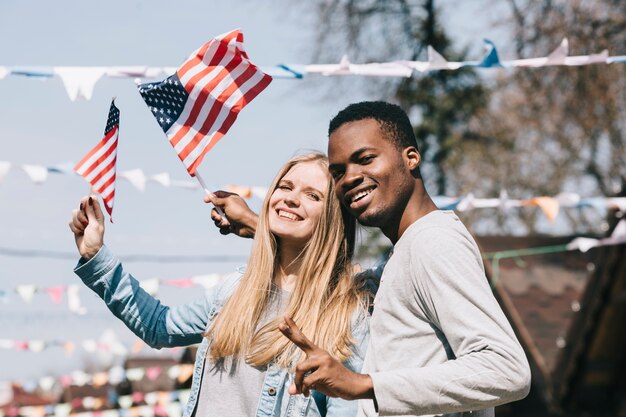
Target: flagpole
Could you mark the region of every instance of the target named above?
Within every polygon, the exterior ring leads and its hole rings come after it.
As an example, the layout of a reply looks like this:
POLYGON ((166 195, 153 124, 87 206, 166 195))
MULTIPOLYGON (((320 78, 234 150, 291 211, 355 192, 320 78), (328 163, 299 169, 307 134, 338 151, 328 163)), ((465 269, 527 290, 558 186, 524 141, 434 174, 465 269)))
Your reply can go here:
MULTIPOLYGON (((210 196, 213 194, 208 188, 206 184, 198 171, 196 170, 195 174, 195 178, 197 179, 201 186, 204 190, 206 194, 206 195, 210 196)), ((225 218, 226 217, 224 212, 223 211, 220 207, 214 205, 215 210, 217 211, 220 216, 225 218)))

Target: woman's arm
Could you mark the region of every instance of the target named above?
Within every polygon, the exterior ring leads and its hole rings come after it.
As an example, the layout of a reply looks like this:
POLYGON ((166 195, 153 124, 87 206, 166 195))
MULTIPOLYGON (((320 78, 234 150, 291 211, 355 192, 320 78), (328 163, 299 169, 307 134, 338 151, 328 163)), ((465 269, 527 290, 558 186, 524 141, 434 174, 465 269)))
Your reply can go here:
POLYGON ((180 346, 185 346, 200 342, 203 334, 206 329, 213 302, 209 301, 214 297, 208 295, 190 303, 171 308, 163 304, 140 287, 139 282, 130 274, 124 270, 122 264, 110 251, 106 246, 102 246, 96 255, 89 260, 81 259, 74 271, 89 288, 102 298, 111 312, 126 324, 129 329, 150 346, 156 348, 180 346))
POLYGON ((204 297, 194 302, 174 308, 165 306, 141 288, 138 281, 124 269, 119 260, 115 258, 103 242, 104 236, 104 217, 96 196, 83 197, 79 209, 73 211, 69 226, 74 235, 81 258, 75 270, 84 283, 103 299, 111 312, 126 324, 128 328, 149 345, 156 348, 187 345, 199 342, 206 328, 214 296, 204 297))

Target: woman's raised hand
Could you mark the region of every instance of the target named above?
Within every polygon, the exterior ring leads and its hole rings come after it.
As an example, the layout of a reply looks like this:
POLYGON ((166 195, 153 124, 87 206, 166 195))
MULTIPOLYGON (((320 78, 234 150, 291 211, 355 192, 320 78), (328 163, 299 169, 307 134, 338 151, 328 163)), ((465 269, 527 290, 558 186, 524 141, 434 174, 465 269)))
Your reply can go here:
POLYGON ((77 248, 81 257, 88 259, 94 257, 103 245, 104 231, 104 216, 98 200, 96 196, 91 195, 82 198, 78 209, 72 210, 72 217, 69 226, 74 235, 77 248))

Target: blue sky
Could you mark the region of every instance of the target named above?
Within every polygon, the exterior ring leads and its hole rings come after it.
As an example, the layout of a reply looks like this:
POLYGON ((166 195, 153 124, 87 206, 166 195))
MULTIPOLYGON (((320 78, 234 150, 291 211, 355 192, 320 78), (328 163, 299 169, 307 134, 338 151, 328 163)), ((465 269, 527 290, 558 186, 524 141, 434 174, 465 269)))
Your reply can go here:
MULTIPOLYGON (((0 66, 121 65, 178 66, 188 54, 215 35, 240 27, 245 35, 248 55, 258 65, 285 63, 309 63, 313 30, 311 18, 300 13, 297 5, 284 1, 271 2, 189 1, 178 2, 113 0, 106 2, 61 0, 56 2, 3 0, 0 4, 0 66)), ((80 159, 101 137, 112 95, 121 112, 118 172, 141 167, 147 175, 166 171, 175 179, 187 179, 188 175, 134 87, 132 79, 100 79, 90 101, 70 102, 59 77, 44 81, 10 76, 0 81, 0 159, 15 164, 53 165, 80 159)), ((370 98, 359 88, 343 88, 340 95, 329 97, 329 78, 312 77, 303 81, 277 80, 243 111, 229 133, 206 157, 199 171, 212 188, 230 184, 267 186, 279 166, 299 149, 325 150, 327 121, 348 103, 370 98)), ((106 241, 115 254, 191 255, 220 254, 247 256, 251 241, 218 235, 208 218, 209 209, 202 201, 202 192, 149 185, 143 194, 122 180, 117 185, 113 224, 107 224, 106 241)), ((89 188, 79 176, 51 175, 43 185, 34 185, 23 172, 14 168, 0 184, 0 247, 75 252, 74 240, 67 226, 71 211, 89 188)), ((85 287, 80 294, 89 314, 80 317, 72 316, 65 305, 56 306, 45 295, 37 295, 29 306, 13 294, 5 305, 0 303, 0 339, 55 339, 76 341, 98 337, 109 328, 127 345, 136 340, 85 287)), ((9 290, 22 283, 46 287, 80 282, 72 271, 76 261, 0 256, 0 289, 9 290)), ((0 380, 21 380, 83 368, 85 362, 98 362, 78 352, 68 359, 58 347, 39 353, 0 350, 0 380)), ((126 265, 138 278, 174 278, 232 271, 239 263, 215 263, 159 264, 139 262, 126 265)), ((463 11, 455 10, 451 1, 442 1, 453 33, 464 42, 479 45, 485 32, 479 27, 493 17, 482 12, 483 0, 464 6, 465 13, 477 14, 480 18, 469 23, 463 11)), ((173 304, 193 299, 198 291, 162 287, 159 295, 164 302, 173 304)), ((260 201, 252 199, 251 206, 258 207, 260 201)))

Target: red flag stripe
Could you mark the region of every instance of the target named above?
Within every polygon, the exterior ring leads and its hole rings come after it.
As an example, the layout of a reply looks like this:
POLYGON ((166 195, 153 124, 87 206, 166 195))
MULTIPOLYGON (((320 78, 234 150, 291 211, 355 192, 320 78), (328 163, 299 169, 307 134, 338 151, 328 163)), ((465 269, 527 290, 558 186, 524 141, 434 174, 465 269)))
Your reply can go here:
POLYGON ((107 165, 98 170, 94 178, 89 179, 90 184, 99 192, 100 187, 99 182, 107 175, 111 173, 115 174, 114 170, 116 162, 115 156, 107 165))
MULTIPOLYGON (((203 78, 202 80, 197 81, 195 85, 186 89, 189 93, 189 97, 181 114, 174 125, 168 130, 168 134, 171 143, 173 140, 176 144, 180 140, 180 136, 177 134, 177 130, 181 126, 190 125, 188 121, 191 113, 195 107, 195 102, 200 95, 204 92, 205 85, 222 72, 223 68, 229 65, 233 55, 231 54, 225 54, 217 66, 210 69, 203 78), (182 122, 178 122, 179 119, 182 122)), ((222 74, 220 78, 226 76, 222 74)))
POLYGON ((212 54, 210 48, 215 47, 219 52, 223 53, 223 49, 227 49, 227 44, 231 43, 233 39, 237 37, 238 30, 228 33, 218 42, 209 41, 193 54, 192 53, 192 58, 185 62, 181 68, 177 72, 181 81, 188 71, 204 62, 205 57, 209 56, 210 62, 204 65, 208 65, 216 59, 219 59, 220 53, 212 54))
POLYGON ((83 167, 80 173, 87 181, 92 182, 91 174, 98 171, 100 166, 104 163, 108 163, 113 157, 114 160, 116 153, 116 146, 117 144, 115 139, 107 150, 94 161, 91 165, 87 167, 83 167))
POLYGON ((116 179, 116 177, 115 172, 102 186, 98 188, 98 191, 103 197, 104 198, 109 196, 113 190, 109 190, 114 183, 116 179))
POLYGON ((184 120, 181 128, 172 135, 170 141, 174 147, 187 134, 190 129, 196 122, 208 98, 216 93, 215 89, 225 81, 227 81, 232 72, 237 71, 238 67, 241 63, 241 59, 234 57, 227 65, 227 66, 218 71, 216 76, 207 75, 204 79, 205 85, 201 85, 200 80, 196 83, 197 88, 193 90, 199 96, 194 100, 190 97, 186 104, 185 108, 178 120, 184 120), (186 114, 188 109, 190 109, 188 117, 186 114))
POLYGON ((209 86, 205 87, 203 96, 210 100, 207 104, 205 99, 201 104, 196 100, 193 111, 197 110, 199 116, 193 120, 193 125, 191 122, 191 118, 185 123, 186 127, 178 134, 173 137, 178 140, 172 143, 178 153, 203 129, 208 122, 210 127, 211 119, 220 113, 215 113, 217 105, 217 110, 221 109, 222 104, 229 96, 237 90, 237 81, 250 72, 250 67, 243 64, 231 70, 224 72, 223 77, 217 86, 209 86))
MULTIPOLYGON (((234 122, 240 110, 271 82, 272 78, 259 71, 241 85, 237 92, 242 94, 232 94, 224 104, 226 107, 221 110, 217 118, 206 120, 211 120, 214 124, 205 132, 218 131, 225 134, 234 122), (261 82, 265 86, 259 89, 253 88, 261 82), (232 101, 236 102, 231 105, 232 101), (262 79, 258 80, 259 76, 262 79)), ((206 143, 217 142, 221 137, 214 141, 211 137, 206 137, 182 159, 190 174, 194 174, 195 170, 190 170, 190 165, 198 165, 193 163, 198 159, 202 160, 204 155, 203 149, 206 143)))
POLYGON ((210 132, 218 129, 213 129, 218 119, 224 109, 228 112, 227 102, 238 90, 240 85, 242 86, 257 73, 256 69, 250 66, 239 76, 219 95, 218 99, 214 101, 208 115, 200 129, 192 139, 178 153, 183 162, 203 138, 206 135, 210 132))
POLYGON ((111 138, 116 135, 118 130, 116 125, 113 129, 111 129, 107 135, 79 162, 74 169, 77 172, 82 175, 82 172, 78 172, 81 168, 85 168, 83 165, 98 152, 110 144, 111 138))
POLYGON ((271 83, 272 79, 271 77, 264 74, 263 80, 257 84, 246 94, 242 98, 233 108, 237 108, 236 112, 231 112, 226 119, 218 131, 212 136, 210 141, 206 147, 188 168, 189 173, 194 173, 197 168, 202 161, 204 157, 227 132, 235 121, 237 117, 239 110, 245 106, 249 102, 253 99, 271 83))

